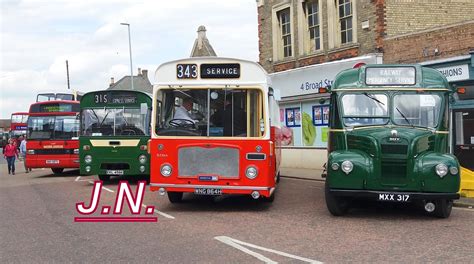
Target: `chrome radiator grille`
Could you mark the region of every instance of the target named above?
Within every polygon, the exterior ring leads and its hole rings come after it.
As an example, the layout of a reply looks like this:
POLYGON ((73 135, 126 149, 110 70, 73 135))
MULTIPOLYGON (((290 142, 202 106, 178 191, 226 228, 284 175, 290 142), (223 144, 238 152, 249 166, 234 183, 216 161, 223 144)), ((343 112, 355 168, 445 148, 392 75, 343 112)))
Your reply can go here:
POLYGON ((218 147, 214 148, 194 147, 186 147, 184 148, 180 148, 178 152, 178 176, 185 176, 208 175, 216 175, 224 177, 238 177, 239 173, 239 150, 235 148, 218 147))

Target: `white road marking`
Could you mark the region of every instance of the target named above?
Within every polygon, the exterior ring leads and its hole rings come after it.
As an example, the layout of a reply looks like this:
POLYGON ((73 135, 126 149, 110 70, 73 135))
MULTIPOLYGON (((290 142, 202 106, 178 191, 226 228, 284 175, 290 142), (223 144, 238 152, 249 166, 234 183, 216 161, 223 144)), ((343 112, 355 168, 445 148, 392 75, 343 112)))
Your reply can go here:
POLYGON ((474 209, 471 207, 464 208, 458 207, 454 207, 452 208, 458 210, 467 211, 474 212, 474 209))
POLYGON ((81 177, 82 176, 77 176, 75 180, 76 182, 79 181, 79 180, 81 177))
POLYGON ((220 236, 216 237, 213 237, 217 240, 235 248, 256 258, 266 263, 278 263, 256 252, 250 250, 234 242, 233 239, 225 236, 220 236))
MULTIPOLYGON (((160 215, 170 219, 174 219, 176 218, 170 215, 160 211, 156 209, 154 209, 154 212, 160 215)), ((146 208, 146 205, 144 204, 141 205, 145 208, 146 208)))
MULTIPOLYGON (((112 193, 114 193, 114 191, 106 187, 102 186, 103 189, 112 193)), ((92 184, 94 184, 94 181, 89 180, 88 182, 92 184)))
POLYGON ((226 244, 242 251, 257 258, 262 261, 266 263, 278 263, 256 252, 250 250, 244 247, 245 246, 269 252, 280 255, 286 257, 310 263, 323 263, 318 261, 294 255, 276 250, 270 249, 252 244, 235 239, 225 236, 218 236, 213 238, 226 244))

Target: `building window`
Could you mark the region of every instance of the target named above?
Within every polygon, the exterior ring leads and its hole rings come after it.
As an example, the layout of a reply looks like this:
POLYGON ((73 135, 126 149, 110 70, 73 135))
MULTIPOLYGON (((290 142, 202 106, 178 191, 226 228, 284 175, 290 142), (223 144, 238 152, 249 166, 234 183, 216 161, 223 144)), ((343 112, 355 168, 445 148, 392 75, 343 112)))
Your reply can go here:
POLYGON ((338 0, 338 9, 340 28, 341 40, 341 44, 349 43, 353 41, 353 35, 352 15, 353 17, 352 5, 351 0, 338 0))
POLYGON ((306 5, 306 10, 308 27, 310 40, 311 44, 310 46, 312 51, 318 50, 321 49, 321 43, 319 15, 319 8, 318 1, 313 1, 311 2, 307 2, 306 5))
POLYGON ((292 51, 291 30, 290 9, 288 8, 283 10, 282 10, 277 13, 277 17, 278 17, 281 34, 281 38, 283 51, 283 57, 291 57, 292 55, 292 51))

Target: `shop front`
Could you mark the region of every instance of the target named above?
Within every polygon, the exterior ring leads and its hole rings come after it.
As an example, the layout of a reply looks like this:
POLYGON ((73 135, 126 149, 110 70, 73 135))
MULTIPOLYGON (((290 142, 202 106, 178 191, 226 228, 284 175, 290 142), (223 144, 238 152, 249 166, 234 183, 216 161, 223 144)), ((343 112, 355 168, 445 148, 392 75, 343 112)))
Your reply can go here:
POLYGON ((461 56, 440 60, 424 62, 422 65, 434 68, 443 73, 451 84, 457 88, 458 92, 455 96, 455 102, 452 106, 452 115, 453 115, 451 127, 451 148, 453 153, 458 159, 463 168, 461 174, 461 194, 468 196, 474 197, 474 109, 474 51, 471 51, 469 55, 461 56))
MULTIPOLYGON (((270 74, 273 87, 280 89, 281 93, 280 110, 279 117, 282 124, 291 130, 291 134, 284 143, 287 143, 282 148, 282 168, 304 169, 322 170, 327 157, 328 128, 329 116, 329 94, 326 92, 328 87, 331 86, 335 77, 340 71, 351 68, 357 67, 364 64, 378 64, 382 63, 382 56, 378 54, 370 54, 358 57, 303 67, 286 71, 270 74)), ((314 177, 320 177, 317 172, 314 177)))

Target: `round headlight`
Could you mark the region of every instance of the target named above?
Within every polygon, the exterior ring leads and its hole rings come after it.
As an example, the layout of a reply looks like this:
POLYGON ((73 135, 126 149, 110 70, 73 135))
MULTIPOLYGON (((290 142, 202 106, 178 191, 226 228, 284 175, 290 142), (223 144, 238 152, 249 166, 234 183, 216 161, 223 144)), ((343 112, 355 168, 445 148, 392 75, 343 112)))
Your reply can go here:
POLYGON ((84 162, 87 163, 91 163, 92 161, 92 159, 91 155, 86 155, 84 158, 84 162))
POLYGON ((79 149, 74 149, 73 152, 73 154, 79 154, 79 149))
POLYGON ((85 170, 88 174, 91 170, 91 167, 90 166, 86 166, 85 169, 85 170))
POLYGON ((435 169, 437 174, 442 178, 443 177, 447 174, 448 170, 448 167, 444 164, 438 164, 435 169))
POLYGON ((170 176, 172 172, 172 168, 171 165, 167 164, 163 164, 165 165, 162 165, 160 171, 162 175, 166 177, 170 176))
POLYGON ((143 165, 139 167, 140 172, 143 172, 141 173, 145 172, 145 165, 144 167, 143 165))
POLYGON ((339 169, 339 164, 337 163, 332 163, 331 166, 332 169, 336 171, 337 170, 339 169))
POLYGON ((450 173, 453 175, 459 174, 458 173, 459 171, 457 167, 455 166, 453 166, 449 168, 450 173))
POLYGON ((353 169, 353 163, 351 161, 347 161, 347 160, 343 162, 342 161, 341 167, 342 171, 343 171, 347 174, 349 174, 353 169))
POLYGON ((147 157, 144 155, 140 155, 139 157, 139 161, 141 164, 145 164, 147 160, 147 157))
POLYGON ((257 168, 253 167, 254 166, 249 166, 246 170, 246 177, 250 179, 255 179, 257 177, 258 173, 258 172, 257 168))

